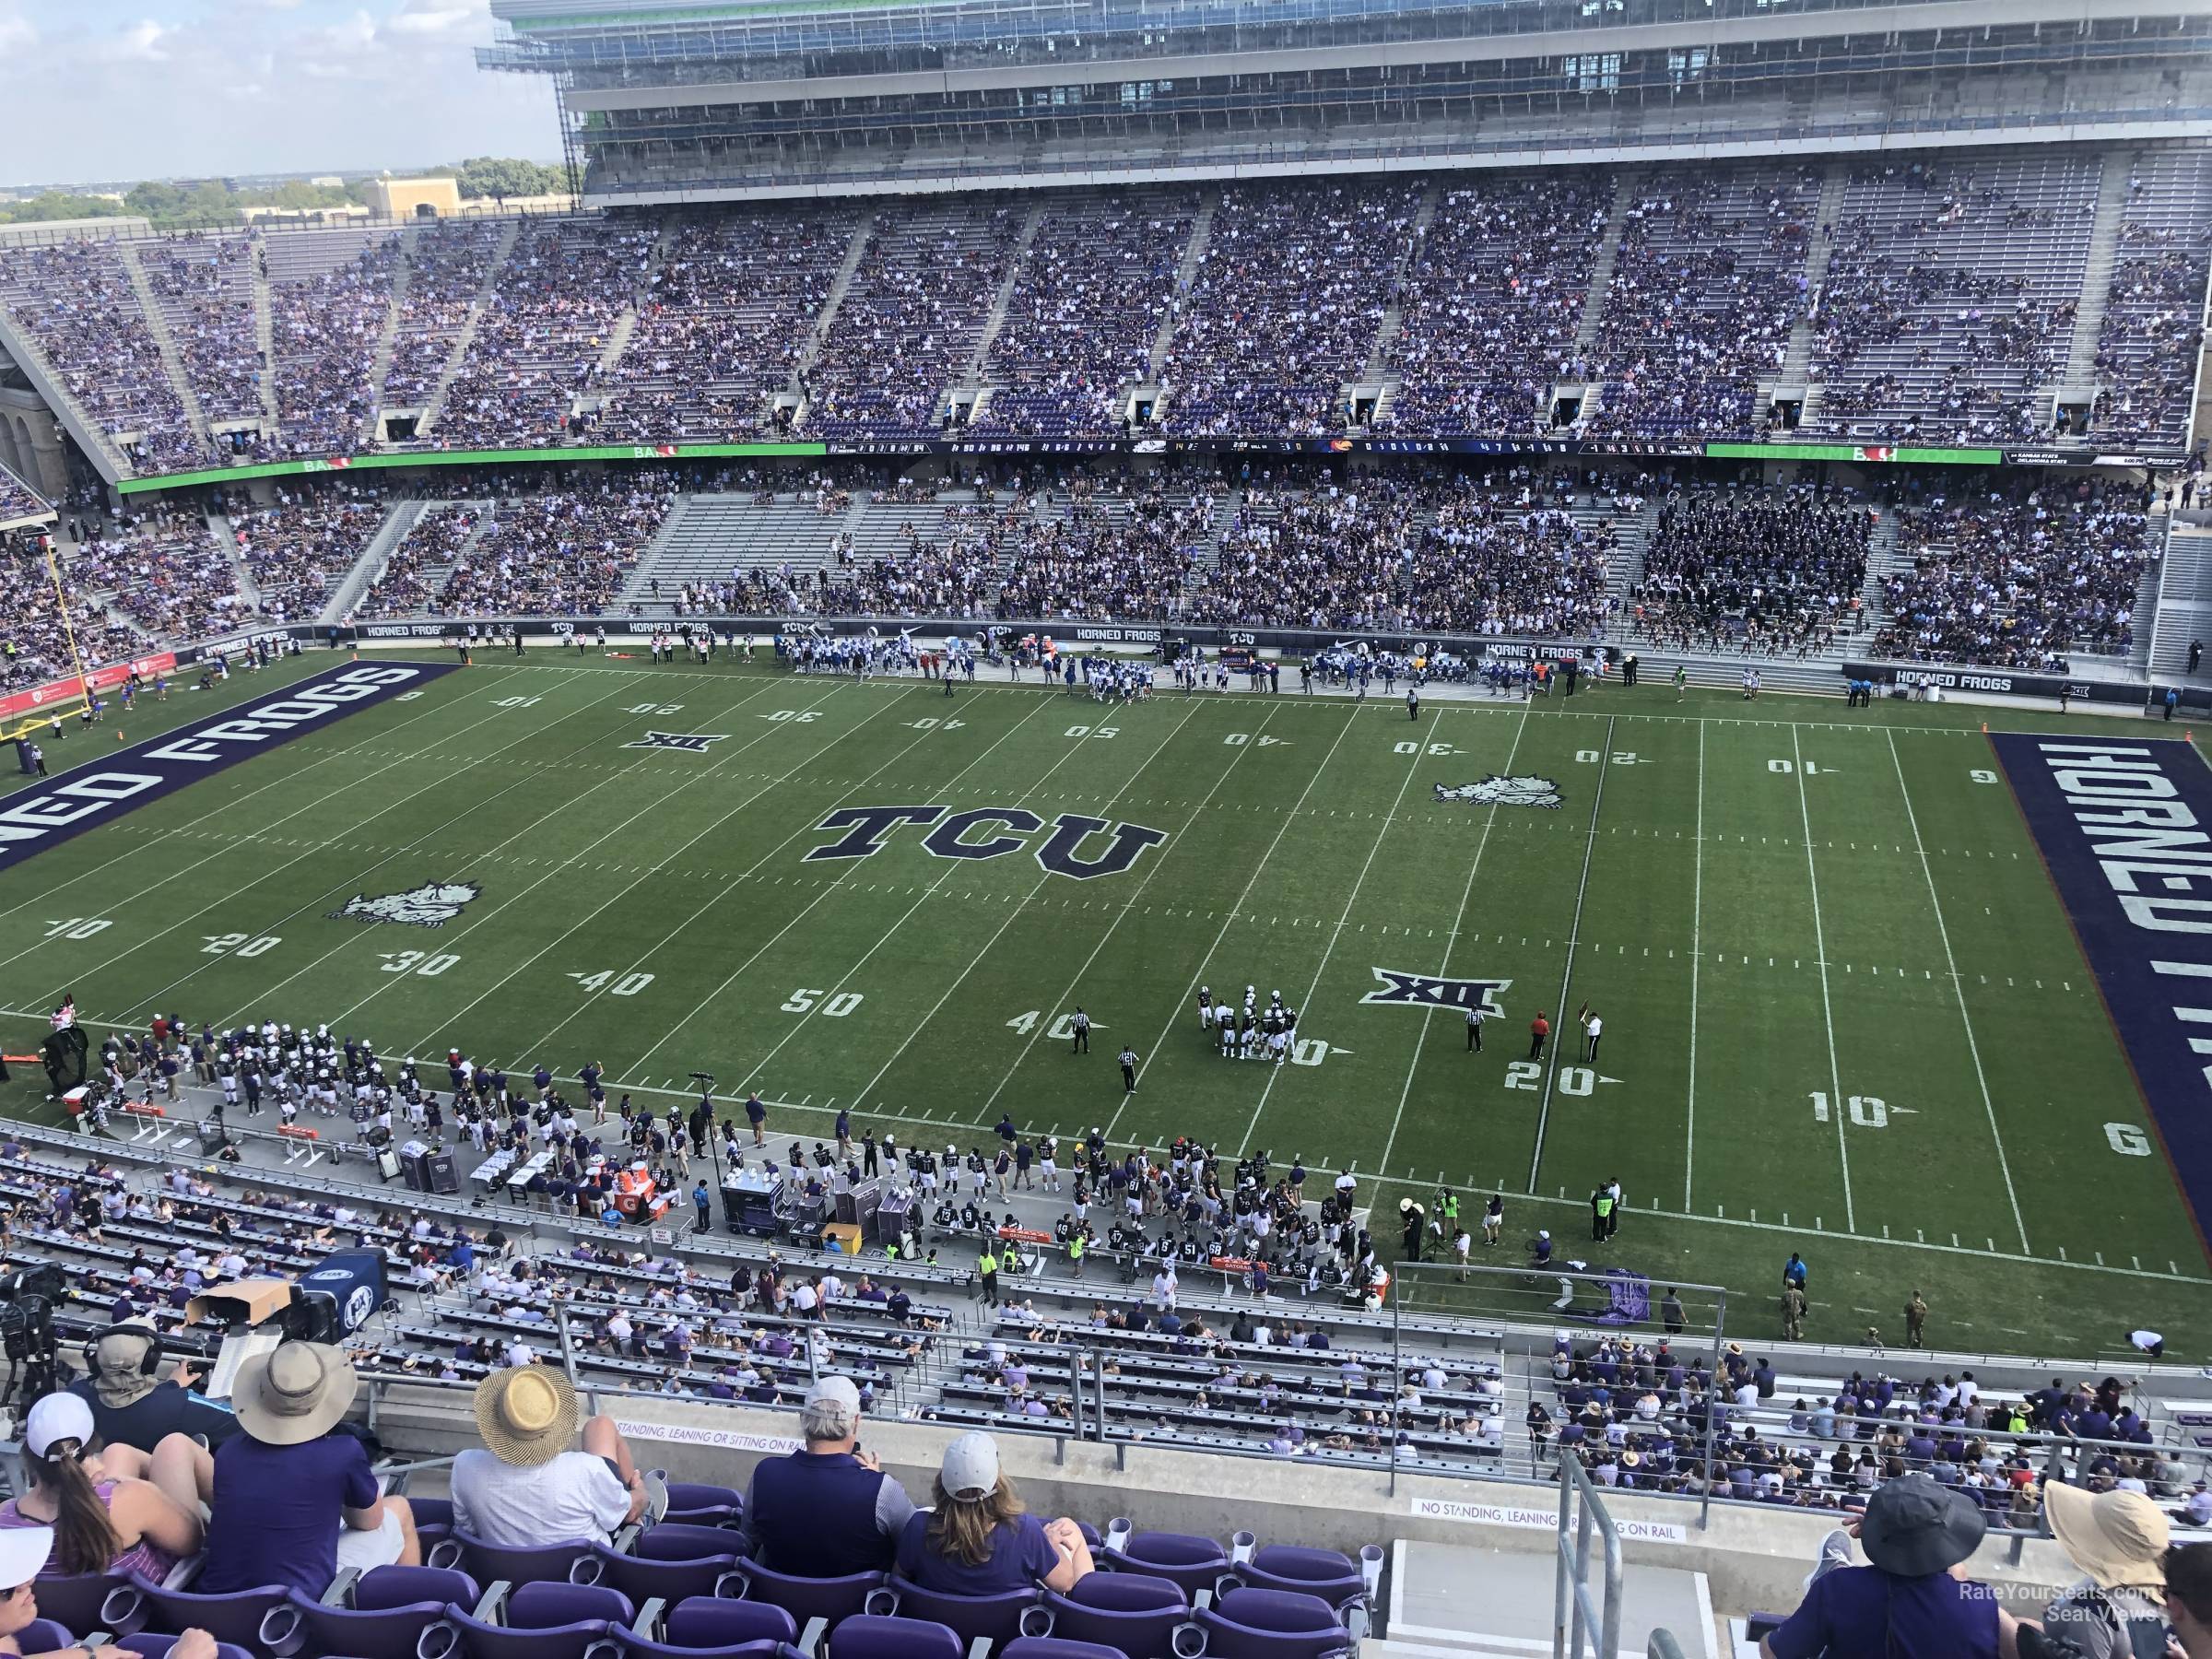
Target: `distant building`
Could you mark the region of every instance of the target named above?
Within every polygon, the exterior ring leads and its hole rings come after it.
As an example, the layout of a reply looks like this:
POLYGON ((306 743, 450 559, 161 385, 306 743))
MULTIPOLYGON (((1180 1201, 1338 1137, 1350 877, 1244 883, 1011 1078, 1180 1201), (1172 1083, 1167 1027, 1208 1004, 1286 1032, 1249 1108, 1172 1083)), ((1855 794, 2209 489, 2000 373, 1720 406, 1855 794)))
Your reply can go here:
POLYGON ((379 216, 394 218, 451 217, 462 211, 458 182, 449 177, 402 179, 384 177, 367 182, 363 189, 370 209, 379 216))

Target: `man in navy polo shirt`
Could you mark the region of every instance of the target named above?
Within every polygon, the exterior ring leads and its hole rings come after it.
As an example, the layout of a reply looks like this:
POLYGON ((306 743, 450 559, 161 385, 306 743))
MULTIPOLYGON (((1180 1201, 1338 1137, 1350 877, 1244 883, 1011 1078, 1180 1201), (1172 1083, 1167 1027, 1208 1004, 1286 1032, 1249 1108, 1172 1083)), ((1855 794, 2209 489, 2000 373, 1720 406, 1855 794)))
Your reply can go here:
POLYGON ((1858 1535, 1871 1566, 1849 1567, 1849 1536, 1831 1533, 1803 1601, 1782 1627, 1761 1641, 1761 1659, 1818 1659, 1818 1655, 1889 1655, 1893 1659, 2018 1659, 2018 1624, 1989 1588, 1956 1572, 1979 1546, 1986 1531, 1986 1517, 1971 1500, 1918 1474, 1885 1482, 1870 1497, 1858 1535))
POLYGON ((820 1377, 806 1392, 801 1418, 806 1449, 777 1458, 762 1459, 754 1471, 744 1511, 753 1559, 775 1572, 808 1577, 837 1577, 889 1568, 899 1537, 916 1509, 899 1480, 883 1474, 875 1455, 856 1449, 862 1408, 858 1390, 851 1378, 834 1375, 820 1377))

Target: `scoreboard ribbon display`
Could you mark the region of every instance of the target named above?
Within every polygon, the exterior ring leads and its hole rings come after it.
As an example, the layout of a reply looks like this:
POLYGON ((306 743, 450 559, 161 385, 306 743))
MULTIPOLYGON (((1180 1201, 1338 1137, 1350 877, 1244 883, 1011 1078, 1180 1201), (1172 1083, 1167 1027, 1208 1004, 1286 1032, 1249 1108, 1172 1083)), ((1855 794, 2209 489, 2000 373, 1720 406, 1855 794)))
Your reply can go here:
POLYGON ((424 685, 458 665, 393 663, 352 664, 298 682, 267 702, 218 713, 159 737, 121 749, 97 764, 74 770, 50 784, 14 794, 0 810, 0 871, 5 871, 53 845, 346 714, 424 685))

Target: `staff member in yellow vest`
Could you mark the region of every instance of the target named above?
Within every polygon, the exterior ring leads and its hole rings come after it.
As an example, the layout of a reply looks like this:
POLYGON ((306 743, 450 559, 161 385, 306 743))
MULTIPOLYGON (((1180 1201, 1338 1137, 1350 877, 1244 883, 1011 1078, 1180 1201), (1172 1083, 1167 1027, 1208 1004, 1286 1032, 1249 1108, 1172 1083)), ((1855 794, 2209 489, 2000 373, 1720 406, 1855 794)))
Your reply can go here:
POLYGON ((1593 1218, 1593 1241, 1601 1241, 1609 1236, 1609 1223, 1617 1202, 1608 1187, 1601 1186, 1594 1190, 1591 1200, 1593 1218))
POLYGON ((994 1307, 998 1304, 997 1277, 1000 1260, 994 1246, 986 1243, 979 1254, 977 1265, 981 1279, 983 1300, 994 1307))
POLYGON ((1079 1230, 1071 1234, 1068 1241, 1069 1260, 1074 1277, 1079 1279, 1085 1276, 1086 1242, 1084 1235, 1079 1230))

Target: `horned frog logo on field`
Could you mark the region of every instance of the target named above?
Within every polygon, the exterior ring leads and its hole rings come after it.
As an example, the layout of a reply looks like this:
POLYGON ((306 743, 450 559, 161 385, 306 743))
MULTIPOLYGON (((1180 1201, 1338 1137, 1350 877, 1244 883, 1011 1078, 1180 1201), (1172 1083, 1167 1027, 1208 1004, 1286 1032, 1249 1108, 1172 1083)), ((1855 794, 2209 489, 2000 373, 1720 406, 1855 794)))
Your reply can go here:
POLYGON ((425 927, 441 927, 460 915, 466 904, 480 897, 481 887, 472 882, 428 883, 406 891, 372 898, 359 894, 338 910, 326 913, 330 919, 352 919, 365 923, 396 923, 425 927))
POLYGON ((1535 775, 1506 776, 1492 773, 1477 782, 1452 787, 1439 783, 1433 787, 1438 803, 1465 802, 1481 805, 1530 806, 1558 809, 1562 798, 1556 781, 1535 775))

